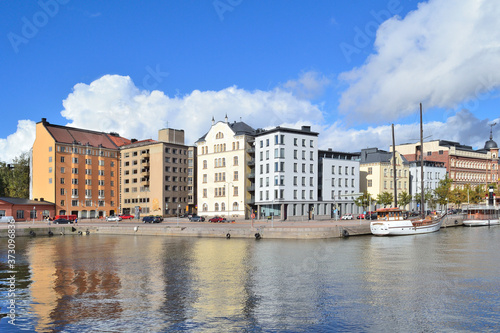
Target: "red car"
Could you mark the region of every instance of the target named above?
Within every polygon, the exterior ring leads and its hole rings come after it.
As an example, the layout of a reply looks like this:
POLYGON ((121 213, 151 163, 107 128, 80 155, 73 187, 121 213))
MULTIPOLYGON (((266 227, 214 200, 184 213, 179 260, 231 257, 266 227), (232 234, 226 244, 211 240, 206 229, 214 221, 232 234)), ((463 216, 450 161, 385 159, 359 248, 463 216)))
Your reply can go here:
POLYGON ((214 217, 210 219, 209 218, 209 222, 215 223, 224 221, 224 218, 216 216, 214 217))
POLYGON ((131 219, 135 218, 135 216, 127 214, 122 214, 124 215, 120 215, 120 216, 123 220, 127 219, 131 219))

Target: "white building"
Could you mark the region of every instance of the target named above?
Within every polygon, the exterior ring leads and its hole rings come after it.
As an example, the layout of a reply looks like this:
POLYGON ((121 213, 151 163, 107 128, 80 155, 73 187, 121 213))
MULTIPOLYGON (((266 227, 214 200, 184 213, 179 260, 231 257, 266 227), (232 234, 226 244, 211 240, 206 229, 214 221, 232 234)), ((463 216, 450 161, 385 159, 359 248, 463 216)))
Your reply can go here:
POLYGON ((357 215, 363 211, 363 207, 359 207, 355 205, 354 200, 359 194, 360 190, 360 153, 349 153, 319 150, 320 176, 320 181, 319 202, 317 212, 319 216, 327 216, 333 218, 337 218, 345 214, 350 214, 357 215))
POLYGON ((196 142, 197 150, 197 192, 198 214, 202 216, 211 216, 240 217, 249 218, 252 211, 254 199, 253 176, 253 144, 255 130, 243 122, 237 122, 229 123, 226 115, 225 121, 216 123, 212 118, 212 126, 208 132, 196 142))
POLYGON ((268 217, 276 217, 283 220, 306 219, 313 218, 318 198, 317 186, 318 182, 318 168, 317 141, 318 133, 312 132, 309 126, 302 126, 301 130, 296 129, 277 127, 270 130, 258 130, 255 139, 256 179, 255 183, 256 189, 256 204, 259 218, 268 217))
MULTIPOLYGON (((424 171, 424 184, 425 192, 435 190, 439 185, 439 181, 446 179, 447 171, 444 162, 440 162, 424 160, 423 173, 424 171)), ((419 208, 418 204, 419 200, 415 201, 414 198, 415 194, 421 193, 421 174, 420 161, 410 161, 410 193, 412 196, 412 201, 410 204, 410 210, 418 210, 419 208)))

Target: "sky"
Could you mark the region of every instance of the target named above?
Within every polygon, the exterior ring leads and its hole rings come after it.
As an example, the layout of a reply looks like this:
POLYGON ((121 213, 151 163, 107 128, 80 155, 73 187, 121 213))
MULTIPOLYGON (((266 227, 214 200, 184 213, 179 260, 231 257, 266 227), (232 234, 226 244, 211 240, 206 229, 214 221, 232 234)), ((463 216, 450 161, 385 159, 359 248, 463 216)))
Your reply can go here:
POLYGON ((319 148, 350 152, 372 147, 388 150, 392 141, 390 124, 395 124, 396 144, 414 142, 419 139, 419 103, 423 104, 425 140, 450 140, 482 149, 493 127, 493 138, 500 143, 500 125, 489 127, 499 121, 500 53, 500 4, 497 0, 435 0, 423 1, 403 0, 343 1, 253 0, 144 1, 50 0, 28 1, 0 0, 0 102, 2 121, 0 136, 0 161, 9 162, 32 147, 35 137, 35 124, 45 117, 49 123, 105 132, 116 132, 127 138, 156 139, 158 130, 167 127, 185 130, 186 144, 192 145, 210 129, 212 116, 216 121, 242 121, 255 128, 312 126, 312 130, 319 132, 319 148))

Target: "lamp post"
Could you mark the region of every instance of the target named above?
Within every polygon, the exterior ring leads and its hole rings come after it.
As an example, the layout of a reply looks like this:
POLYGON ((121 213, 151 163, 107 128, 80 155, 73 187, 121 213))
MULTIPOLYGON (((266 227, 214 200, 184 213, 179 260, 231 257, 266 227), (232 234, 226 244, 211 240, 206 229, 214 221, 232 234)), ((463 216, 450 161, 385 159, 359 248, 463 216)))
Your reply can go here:
POLYGON ((34 225, 35 218, 36 212, 36 208, 34 205, 33 210, 33 220, 32 224, 34 225))
POLYGON ((179 204, 178 203, 177 216, 177 226, 179 226, 179 213, 181 205, 179 204))

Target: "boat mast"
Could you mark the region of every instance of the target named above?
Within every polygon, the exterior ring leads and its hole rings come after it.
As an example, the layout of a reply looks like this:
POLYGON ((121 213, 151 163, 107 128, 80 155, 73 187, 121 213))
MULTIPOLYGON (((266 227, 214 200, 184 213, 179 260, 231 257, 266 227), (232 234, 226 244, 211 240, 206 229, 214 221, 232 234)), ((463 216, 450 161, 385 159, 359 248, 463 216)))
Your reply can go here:
POLYGON ((423 150, 423 130, 422 109, 422 103, 420 103, 420 135, 421 153, 420 157, 421 171, 421 216, 424 217, 424 171, 423 162, 424 164, 423 155, 424 151, 423 150))
POLYGON ((397 208, 398 207, 397 202, 397 189, 396 184, 397 180, 396 167, 396 163, 395 144, 395 139, 394 128, 394 124, 392 124, 392 140, 393 146, 392 144, 393 150, 393 167, 394 175, 393 173, 394 183, 394 198, 395 206, 393 207, 397 208))

